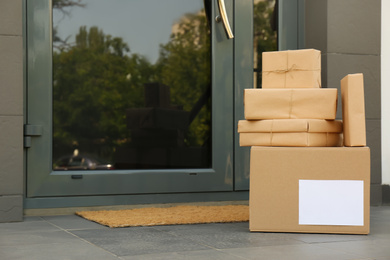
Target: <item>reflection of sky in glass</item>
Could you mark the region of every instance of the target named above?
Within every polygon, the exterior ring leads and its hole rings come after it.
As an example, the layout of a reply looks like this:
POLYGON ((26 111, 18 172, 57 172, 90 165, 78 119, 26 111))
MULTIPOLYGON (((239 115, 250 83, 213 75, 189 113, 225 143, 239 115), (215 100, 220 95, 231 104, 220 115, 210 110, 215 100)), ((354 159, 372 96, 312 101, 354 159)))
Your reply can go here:
POLYGON ((64 39, 71 35, 67 43, 74 43, 74 35, 78 33, 80 26, 87 26, 88 30, 91 26, 96 26, 106 34, 110 34, 114 37, 121 37, 129 45, 131 53, 138 53, 148 58, 151 62, 155 62, 159 54, 159 45, 167 43, 171 33, 172 25, 180 19, 185 13, 198 13, 203 7, 203 0, 184 0, 82 0, 82 3, 86 4, 85 8, 76 7, 70 8, 70 16, 64 16, 59 10, 53 10, 53 27, 57 28, 59 38, 64 39))

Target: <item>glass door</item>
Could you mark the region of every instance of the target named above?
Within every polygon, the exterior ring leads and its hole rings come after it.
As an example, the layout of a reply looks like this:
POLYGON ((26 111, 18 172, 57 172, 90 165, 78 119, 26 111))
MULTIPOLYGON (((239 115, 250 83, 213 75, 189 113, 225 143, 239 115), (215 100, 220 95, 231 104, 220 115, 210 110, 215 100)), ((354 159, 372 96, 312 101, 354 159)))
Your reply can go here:
POLYGON ((41 197, 189 192, 212 191, 232 191, 234 187, 233 169, 234 151, 233 31, 228 28, 233 25, 233 0, 216 1, 204 0, 30 0, 25 2, 27 7, 27 121, 25 128, 25 145, 27 149, 27 198, 41 197))

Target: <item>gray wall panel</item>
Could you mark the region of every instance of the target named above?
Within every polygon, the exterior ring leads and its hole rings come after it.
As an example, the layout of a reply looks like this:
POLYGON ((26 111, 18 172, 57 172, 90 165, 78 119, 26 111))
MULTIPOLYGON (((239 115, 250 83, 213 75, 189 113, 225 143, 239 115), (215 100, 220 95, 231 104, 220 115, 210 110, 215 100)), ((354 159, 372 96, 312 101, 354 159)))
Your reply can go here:
POLYGON ((19 196, 6 196, 0 197, 0 223, 3 222, 11 222, 22 221, 23 219, 23 199, 22 195, 17 195, 19 196))
POLYGON ((315 48, 322 51, 324 53, 328 52, 327 51, 327 1, 321 0, 310 0, 305 2, 305 35, 307 35, 305 42, 305 48, 315 48))
MULTIPOLYGON (((327 73, 328 61, 328 57, 326 53, 322 53, 321 58, 321 82, 323 88, 328 88, 328 82, 327 73)), ((333 86, 329 86, 330 88, 335 87, 333 86)))
MULTIPOLYGON (((380 77, 380 55, 355 55, 343 54, 327 53, 327 65, 326 70, 328 85, 331 88, 340 88, 340 80, 348 74, 357 73, 363 73, 364 78, 365 98, 366 118, 371 119, 380 119, 381 111, 381 99, 380 92, 381 94, 380 77)), ((338 113, 338 118, 341 118, 341 106, 339 106, 338 113)), ((340 99, 338 104, 341 105, 340 99)))
POLYGON ((22 52, 23 54, 22 40, 21 36, 0 36, 0 115, 22 115, 23 111, 23 63, 22 52))
POLYGON ((367 145, 369 148, 370 146, 371 154, 371 183, 374 184, 380 184, 381 182, 381 121, 380 119, 378 120, 366 120, 367 145))
POLYGON ((0 3, 0 35, 21 35, 22 33, 22 0, 1 0, 0 3))
POLYGON ((22 194, 23 190, 23 162, 22 164, 23 152, 22 148, 23 146, 23 120, 22 116, 0 116, 0 163, 0 195, 9 195, 22 194))
POLYGON ((379 54, 380 52, 381 5, 381 0, 328 0, 328 35, 327 52, 344 53, 367 54, 379 54))
POLYGON ((23 216, 23 119, 23 49, 23 0, 1 0, 0 3, 0 134, 0 222, 23 221, 23 216))
POLYGON ((379 206, 384 204, 382 204, 383 200, 382 193, 383 188, 381 184, 371 184, 370 195, 370 202, 371 206, 379 206))

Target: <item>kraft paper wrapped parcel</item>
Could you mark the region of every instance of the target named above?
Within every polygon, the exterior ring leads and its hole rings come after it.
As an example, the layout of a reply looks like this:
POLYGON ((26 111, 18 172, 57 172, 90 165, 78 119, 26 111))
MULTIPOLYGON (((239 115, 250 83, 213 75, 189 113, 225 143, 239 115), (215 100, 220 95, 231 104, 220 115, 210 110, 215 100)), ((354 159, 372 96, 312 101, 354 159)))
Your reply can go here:
POLYGON ((240 120, 238 124, 238 131, 240 134, 240 146, 284 146, 307 147, 337 147, 342 146, 342 134, 343 128, 341 120, 301 119, 277 119, 273 120, 255 120, 251 121, 245 120, 240 120))
POLYGON ((324 88, 316 89, 244 89, 244 107, 245 119, 250 120, 273 119, 324 119, 333 120, 336 118, 337 100, 337 89, 333 88, 324 88))
POLYGON ((305 49, 303 50, 291 50, 285 51, 263 52, 262 57, 262 89, 271 88, 321 88, 321 52, 314 49, 305 49))
POLYGON ((344 146, 366 146, 366 131, 365 114, 364 91, 364 85, 363 74, 360 73, 356 74, 350 74, 344 77, 341 81, 342 113, 344 125, 344 146))

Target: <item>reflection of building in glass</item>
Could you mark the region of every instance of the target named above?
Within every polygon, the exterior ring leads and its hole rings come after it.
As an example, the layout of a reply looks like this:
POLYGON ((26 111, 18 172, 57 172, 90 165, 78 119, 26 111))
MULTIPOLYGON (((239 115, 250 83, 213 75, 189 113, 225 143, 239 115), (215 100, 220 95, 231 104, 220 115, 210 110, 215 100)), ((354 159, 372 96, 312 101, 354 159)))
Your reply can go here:
POLYGON ((172 31, 171 37, 178 37, 178 35, 183 35, 189 33, 193 34, 193 38, 195 46, 200 46, 201 44, 201 38, 204 33, 204 31, 200 31, 205 28, 202 25, 202 20, 206 19, 206 15, 204 10, 200 10, 199 12, 195 13, 188 13, 184 15, 177 21, 172 25, 172 31))
POLYGON ((182 109, 182 106, 174 105, 170 104, 170 87, 159 83, 150 83, 144 85, 144 95, 145 107, 139 108, 131 108, 126 110, 127 126, 131 133, 131 142, 126 146, 122 147, 118 147, 115 157, 116 165, 116 169, 153 169, 176 168, 202 168, 209 167, 209 146, 197 147, 195 146, 189 147, 185 145, 185 136, 188 129, 193 111, 189 112, 182 109))

